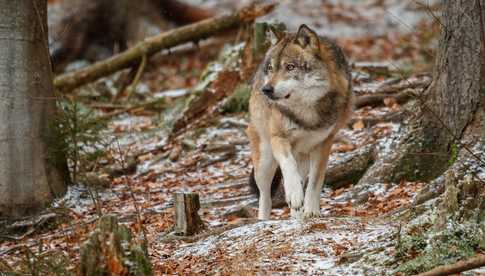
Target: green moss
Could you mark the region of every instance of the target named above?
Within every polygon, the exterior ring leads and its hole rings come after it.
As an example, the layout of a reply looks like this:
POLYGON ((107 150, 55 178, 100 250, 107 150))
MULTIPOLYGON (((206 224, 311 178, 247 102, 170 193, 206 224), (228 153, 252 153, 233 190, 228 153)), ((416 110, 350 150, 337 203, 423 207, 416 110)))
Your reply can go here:
POLYGON ((450 160, 449 158, 448 164, 449 166, 453 165, 456 161, 458 157, 459 150, 457 145, 456 144, 452 144, 451 147, 450 160))
POLYGON ((236 88, 233 94, 228 97, 219 110, 223 113, 228 113, 247 112, 249 107, 250 90, 250 86, 246 84, 239 84, 236 88))
POLYGON ((396 249, 397 249, 397 256, 402 257, 407 257, 412 256, 424 250, 427 244, 424 236, 420 235, 405 235, 405 236, 401 238, 399 243, 396 249))
POLYGON ((468 258, 474 255, 476 251, 480 246, 480 240, 483 235, 483 230, 476 224, 462 224, 450 222, 447 229, 437 232, 431 230, 420 235, 403 236, 401 245, 397 249, 397 257, 405 260, 397 269, 397 271, 407 275, 411 275, 429 270, 437 266, 455 262, 459 260, 468 258))

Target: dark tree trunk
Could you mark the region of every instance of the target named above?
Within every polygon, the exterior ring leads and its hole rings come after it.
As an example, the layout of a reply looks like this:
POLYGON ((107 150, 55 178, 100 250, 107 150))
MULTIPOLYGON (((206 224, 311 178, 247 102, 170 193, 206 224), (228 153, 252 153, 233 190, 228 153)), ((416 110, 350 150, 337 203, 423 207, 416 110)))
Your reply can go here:
MULTIPOLYGON (((485 83, 484 76, 485 68, 483 60, 484 56, 484 35, 483 25, 485 0, 445 0, 443 16, 441 21, 443 27, 439 50, 436 59, 432 82, 423 97, 417 97, 416 106, 419 111, 419 118, 409 124, 407 132, 391 155, 385 156, 373 165, 360 181, 364 183, 389 182, 398 182, 402 180, 422 180, 427 181, 435 179, 448 169, 456 169, 459 164, 455 164, 457 160, 462 164, 467 159, 471 159, 475 162, 481 163, 479 156, 472 156, 471 152, 478 152, 484 142, 485 132, 483 117, 485 105, 484 95, 485 83)), ((473 170, 468 172, 464 172, 474 174, 473 170)))
POLYGON ((54 162, 49 162, 48 147, 43 138, 50 131, 55 110, 55 102, 52 83, 52 74, 47 43, 47 0, 0 0, 0 217, 16 217, 35 212, 50 202, 54 197, 65 193, 65 184, 59 170, 54 167, 54 162))

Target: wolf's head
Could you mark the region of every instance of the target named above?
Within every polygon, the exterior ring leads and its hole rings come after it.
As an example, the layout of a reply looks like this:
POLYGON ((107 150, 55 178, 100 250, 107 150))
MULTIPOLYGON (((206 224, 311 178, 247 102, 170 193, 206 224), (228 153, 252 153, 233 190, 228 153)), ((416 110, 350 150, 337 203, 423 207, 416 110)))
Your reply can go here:
POLYGON ((272 46, 269 50, 263 63, 263 72, 264 76, 261 90, 268 98, 276 103, 280 106, 291 106, 297 104, 312 104, 319 100, 328 92, 330 85, 329 69, 321 53, 320 44, 321 42, 319 37, 315 32, 305 25, 301 25, 296 34, 284 34, 272 29, 270 30, 275 38, 272 46))

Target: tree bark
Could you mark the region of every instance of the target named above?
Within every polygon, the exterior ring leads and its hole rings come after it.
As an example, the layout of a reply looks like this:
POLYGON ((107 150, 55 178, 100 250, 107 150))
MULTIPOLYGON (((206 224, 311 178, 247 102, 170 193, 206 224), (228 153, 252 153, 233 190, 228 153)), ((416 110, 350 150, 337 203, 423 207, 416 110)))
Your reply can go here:
POLYGON ((360 181, 368 183, 383 182, 398 182, 402 180, 419 180, 430 181, 441 175, 463 154, 470 154, 469 150, 472 146, 483 142, 483 135, 485 128, 480 121, 485 104, 483 96, 484 92, 483 31, 483 22, 485 1, 481 0, 472 1, 466 0, 453 1, 444 0, 445 7, 442 20, 443 27, 438 54, 436 58, 432 83, 423 96, 417 96, 416 103, 419 114, 418 119, 410 123, 404 136, 393 153, 388 155, 376 162, 360 181), (469 127, 470 131, 465 132, 469 127))
POLYGON ((55 112, 55 99, 53 93, 52 74, 47 43, 47 0, 24 0, 18 1, 0 0, 0 217, 16 217, 32 213, 45 206, 56 196, 63 194, 66 188, 62 175, 62 171, 55 166, 48 153, 48 146, 42 137, 54 129, 50 126, 55 112))
POLYGON ((175 233, 178 235, 188 236, 193 235, 199 232, 205 228, 204 224, 198 213, 200 206, 199 195, 196 193, 174 193, 175 221, 175 233))

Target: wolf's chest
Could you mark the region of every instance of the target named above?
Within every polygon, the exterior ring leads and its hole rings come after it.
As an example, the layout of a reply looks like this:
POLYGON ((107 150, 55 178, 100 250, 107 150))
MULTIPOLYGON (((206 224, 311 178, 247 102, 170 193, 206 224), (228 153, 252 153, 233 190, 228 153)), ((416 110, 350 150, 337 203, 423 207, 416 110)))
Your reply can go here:
POLYGON ((297 129, 291 130, 290 134, 290 138, 292 146, 294 152, 299 153, 304 153, 304 154, 308 153, 317 145, 323 142, 329 135, 333 131, 333 126, 331 127, 322 129, 314 130, 309 130, 297 129))

